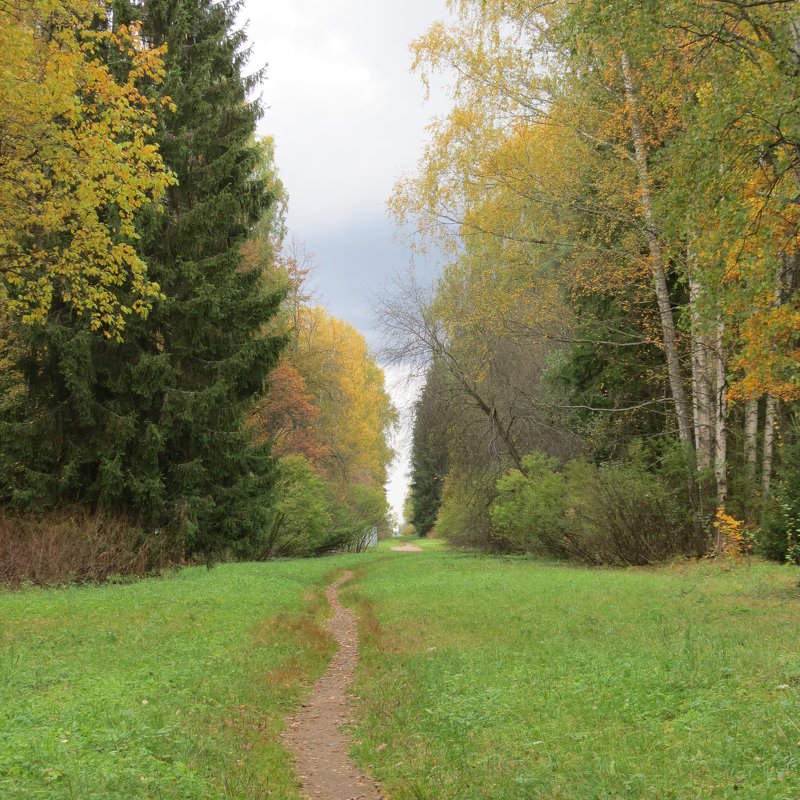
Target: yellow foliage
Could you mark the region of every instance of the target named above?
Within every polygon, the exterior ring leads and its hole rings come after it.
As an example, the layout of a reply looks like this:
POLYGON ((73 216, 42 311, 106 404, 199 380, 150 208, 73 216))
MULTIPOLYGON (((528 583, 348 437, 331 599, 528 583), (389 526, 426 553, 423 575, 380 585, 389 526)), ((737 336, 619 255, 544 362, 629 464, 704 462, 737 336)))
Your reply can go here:
POLYGON ((720 506, 716 512, 713 525, 715 531, 714 542, 714 549, 709 557, 715 558, 737 559, 749 553, 749 546, 745 534, 745 522, 736 519, 725 512, 724 508, 720 506))
POLYGON ((43 0, 23 0, 14 4, 0 4, 0 141, 0 296, 9 312, 26 324, 41 323, 55 305, 64 304, 88 319, 92 329, 119 339, 128 314, 146 315, 160 292, 158 285, 147 279, 146 266, 135 250, 135 215, 145 204, 158 203, 174 177, 165 167, 153 141, 156 123, 154 102, 137 89, 141 82, 162 82, 164 50, 146 47, 136 26, 122 27, 115 32, 92 29, 93 18, 106 15, 108 5, 98 0, 70 0, 58 4, 43 0), (127 68, 126 78, 116 81, 101 54, 110 50, 127 68))
POLYGON ((394 453, 386 440, 396 420, 396 413, 385 390, 383 373, 369 351, 364 337, 345 321, 329 316, 321 306, 310 308, 301 305, 296 312, 295 344, 287 349, 286 358, 303 377, 320 412, 319 436, 330 452, 324 460, 325 472, 340 483, 357 483, 380 489, 386 481, 387 469, 394 453))

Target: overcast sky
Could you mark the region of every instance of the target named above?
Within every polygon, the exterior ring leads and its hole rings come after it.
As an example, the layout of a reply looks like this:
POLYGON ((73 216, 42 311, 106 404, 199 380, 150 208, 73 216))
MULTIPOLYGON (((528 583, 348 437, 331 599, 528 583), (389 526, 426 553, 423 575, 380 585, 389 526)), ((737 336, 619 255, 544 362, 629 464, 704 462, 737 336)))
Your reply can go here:
MULTIPOLYGON (((410 73, 409 41, 425 32, 434 21, 448 17, 444 0, 247 0, 244 15, 249 18, 248 33, 253 44, 252 67, 267 65, 267 80, 261 93, 267 110, 259 131, 274 136, 278 169, 289 194, 288 231, 314 255, 313 286, 319 301, 334 315, 345 319, 365 334, 373 347, 377 340, 371 297, 396 274, 408 271, 409 252, 395 241, 395 228, 386 211, 386 202, 400 173, 414 170, 425 140, 425 125, 433 115, 447 111, 446 92, 435 90, 427 104, 419 77, 410 73)), ((402 436, 395 446, 403 451, 390 476, 389 499, 399 516, 406 490, 408 463, 407 443, 402 436)), ((404 391, 397 375, 386 375, 397 405, 408 405, 408 390, 404 391)))

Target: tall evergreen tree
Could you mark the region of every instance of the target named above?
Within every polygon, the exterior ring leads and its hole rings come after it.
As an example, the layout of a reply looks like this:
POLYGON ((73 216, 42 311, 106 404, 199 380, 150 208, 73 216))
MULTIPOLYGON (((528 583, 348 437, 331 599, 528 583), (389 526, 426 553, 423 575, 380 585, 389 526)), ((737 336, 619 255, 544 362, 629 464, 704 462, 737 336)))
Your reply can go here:
POLYGON ((446 382, 446 377, 440 364, 435 361, 428 371, 424 388, 415 408, 411 462, 411 505, 412 515, 410 522, 421 536, 433 530, 441 503, 444 480, 449 468, 449 456, 447 442, 446 406, 442 397, 446 382))
POLYGON ((101 340, 65 309, 54 309, 44 330, 32 332, 22 364, 28 387, 24 408, 17 406, 15 424, 2 428, 10 446, 3 467, 10 490, 5 499, 36 504, 75 500, 136 515, 153 529, 161 528, 183 538, 190 553, 210 553, 253 534, 264 522, 272 469, 268 448, 254 444, 243 419, 278 357, 283 340, 266 332, 282 296, 268 289, 261 269, 242 266, 240 248, 248 233, 275 201, 263 168, 264 151, 253 138, 261 105, 248 97, 262 76, 244 74, 247 57, 244 33, 234 26, 240 4, 207 0, 119 0, 113 4, 113 25, 143 19, 143 35, 153 44, 167 43, 165 82, 149 90, 172 101, 161 109, 157 138, 165 162, 179 180, 168 193, 163 214, 152 208, 140 216, 141 251, 164 296, 146 320, 130 322, 122 344, 101 340))

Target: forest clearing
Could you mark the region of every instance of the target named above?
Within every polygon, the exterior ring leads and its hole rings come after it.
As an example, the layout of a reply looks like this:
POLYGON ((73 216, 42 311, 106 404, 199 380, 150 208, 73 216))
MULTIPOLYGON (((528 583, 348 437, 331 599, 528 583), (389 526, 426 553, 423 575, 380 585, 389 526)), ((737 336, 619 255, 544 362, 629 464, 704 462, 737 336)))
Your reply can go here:
POLYGON ((0 595, 0 675, 0 796, 12 798, 300 798, 296 776, 280 735, 333 653, 332 640, 322 626, 328 612, 323 589, 346 568, 356 575, 339 589, 343 603, 356 610, 362 655, 353 689, 352 754, 359 768, 371 773, 392 800, 538 798, 795 798, 800 792, 800 590, 797 570, 754 561, 722 569, 714 563, 679 563, 655 569, 594 570, 450 552, 438 542, 424 541, 422 554, 392 553, 387 542, 368 554, 187 569, 164 578, 128 584, 25 591, 0 595))
POLYGON ((235 800, 598 800, 800 800, 800 0, 0 0, 0 798, 235 800))

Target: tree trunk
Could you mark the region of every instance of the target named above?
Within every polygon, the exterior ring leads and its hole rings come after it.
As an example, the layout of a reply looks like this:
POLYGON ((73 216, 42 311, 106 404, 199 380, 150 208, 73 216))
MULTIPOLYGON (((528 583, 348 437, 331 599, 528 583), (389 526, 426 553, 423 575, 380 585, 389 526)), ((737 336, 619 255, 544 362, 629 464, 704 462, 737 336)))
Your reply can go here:
POLYGON ((765 419, 762 461, 762 508, 765 501, 769 494, 772 474, 772 467, 774 443, 777 414, 777 403, 774 397, 768 394, 766 402, 766 415, 765 419))
POLYGON ((723 509, 727 498, 727 444, 726 431, 728 407, 726 377, 726 368, 724 348, 724 323, 720 320, 717 325, 715 360, 716 383, 715 388, 716 395, 715 412, 715 472, 717 491, 718 506, 723 509))
MULTIPOLYGON (((715 382, 715 452, 714 467, 716 483, 718 509, 723 510, 726 502, 728 489, 727 480, 727 445, 726 428, 728 407, 726 377, 726 368, 724 348, 724 324, 720 318, 717 324, 715 349, 714 354, 715 382)), ((717 527, 715 537, 715 551, 718 555, 722 553, 725 545, 720 528, 717 527)))
POLYGON ((712 427, 712 398, 711 377, 709 373, 709 350, 707 336, 700 331, 699 315, 697 311, 697 302, 700 291, 699 282, 689 273, 692 350, 692 377, 695 444, 698 470, 702 472, 711 467, 714 442, 712 427))
POLYGON ((663 262, 662 252, 654 217, 650 186, 649 170, 630 66, 627 56, 623 51, 621 58, 626 100, 628 107, 643 209, 646 222, 646 230, 650 255, 650 263, 661 322, 663 346, 666 358, 670 388, 674 403, 678 424, 680 441, 691 447, 693 443, 692 429, 681 378, 674 321, 663 262))
POLYGON ((750 476, 754 475, 757 461, 758 408, 758 399, 751 399, 747 401, 745 408, 745 430, 744 455, 746 467, 750 476))

